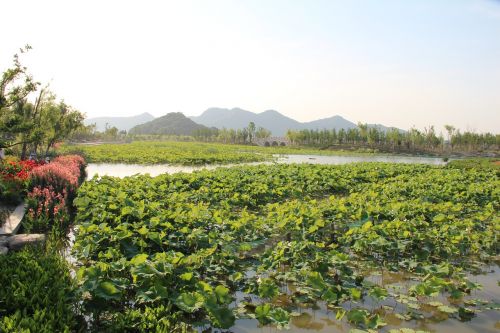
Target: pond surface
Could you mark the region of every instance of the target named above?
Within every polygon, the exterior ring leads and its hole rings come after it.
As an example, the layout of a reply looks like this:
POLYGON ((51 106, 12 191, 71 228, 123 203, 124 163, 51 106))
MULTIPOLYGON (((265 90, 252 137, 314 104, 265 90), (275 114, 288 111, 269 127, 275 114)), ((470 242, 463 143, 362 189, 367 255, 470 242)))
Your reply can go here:
POLYGON ((403 163, 412 163, 436 165, 442 165, 447 164, 441 158, 404 156, 383 156, 379 155, 369 156, 334 156, 312 155, 275 155, 276 161, 272 162, 262 162, 220 165, 186 166, 164 164, 150 165, 129 164, 119 163, 91 163, 87 166, 88 178, 92 178, 96 174, 103 176, 105 175, 119 177, 124 177, 136 174, 148 174, 155 176, 165 173, 188 172, 204 169, 215 169, 219 167, 229 167, 237 165, 251 165, 281 163, 301 163, 338 165, 359 162, 380 162, 403 163))
MULTIPOLYGON (((483 332, 488 333, 498 333, 500 329, 500 316, 498 310, 486 309, 477 312, 476 316, 469 321, 463 322, 456 318, 452 318, 430 306, 422 307, 426 317, 422 319, 405 321, 398 318, 396 314, 402 314, 408 309, 402 308, 400 304, 392 310, 388 309, 396 304, 389 300, 376 303, 369 297, 365 297, 365 301, 361 303, 350 302, 342 306, 347 310, 358 307, 370 308, 380 315, 388 325, 376 330, 380 332, 388 332, 392 329, 409 328, 428 332, 465 333, 483 332)), ((271 326, 262 326, 254 319, 241 319, 236 321, 236 325, 230 329, 230 333, 276 333, 280 332, 301 333, 310 333, 315 332, 319 333, 336 332, 348 333, 354 328, 346 322, 345 318, 340 321, 336 319, 336 312, 328 309, 325 304, 318 303, 318 308, 314 310, 298 308, 295 311, 301 314, 290 319, 289 330, 280 330, 271 326)), ((475 275, 468 275, 470 281, 481 284, 482 290, 474 290, 464 299, 479 299, 498 304, 500 300, 500 288, 497 283, 500 275, 500 268, 496 263, 491 266, 486 267, 487 274, 475 275)), ((414 283, 408 274, 385 272, 367 277, 367 279, 390 290, 392 285, 398 288, 408 289, 414 283)), ((445 304, 449 303, 446 297, 441 296, 435 299, 445 304)))

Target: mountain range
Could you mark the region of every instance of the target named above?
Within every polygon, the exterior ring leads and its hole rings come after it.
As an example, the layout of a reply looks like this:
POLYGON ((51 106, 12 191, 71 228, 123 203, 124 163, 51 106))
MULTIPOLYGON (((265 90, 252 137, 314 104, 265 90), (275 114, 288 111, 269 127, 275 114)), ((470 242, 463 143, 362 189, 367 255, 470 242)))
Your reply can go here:
MULTIPOLYGON (((300 122, 283 115, 277 111, 273 110, 268 110, 261 113, 256 113, 237 108, 228 109, 222 108, 209 108, 199 116, 195 116, 189 117, 196 123, 211 127, 234 129, 242 128, 248 126, 249 122, 254 122, 257 127, 263 127, 271 131, 274 136, 284 136, 288 129, 296 130, 309 129, 337 129, 335 130, 357 128, 356 124, 338 115, 308 122, 300 122)), ((368 127, 376 127, 381 130, 388 130, 389 127, 377 124, 369 124, 368 127)))
POLYGON ((129 131, 133 127, 137 125, 142 124, 155 119, 154 116, 146 112, 135 116, 125 117, 103 117, 89 118, 84 120, 84 124, 87 125, 96 124, 96 130, 101 132, 105 131, 107 125, 110 128, 115 126, 118 130, 122 130, 129 131))
MULTIPOLYGON (((238 108, 226 109, 228 108, 209 108, 200 115, 186 118, 182 113, 170 113, 162 117, 156 118, 147 113, 132 117, 110 117, 92 118, 85 121, 86 124, 96 123, 98 130, 104 130, 106 123, 110 127, 114 126, 121 130, 126 130, 136 134, 151 134, 155 133, 162 134, 170 134, 189 135, 195 130, 210 127, 233 129, 240 129, 248 126, 251 121, 258 127, 262 127, 271 131, 273 136, 284 136, 288 129, 296 130, 309 129, 337 129, 335 130, 357 128, 356 124, 338 115, 308 122, 300 122, 284 115, 274 110, 269 110, 259 113, 252 112, 238 108)), ((378 124, 368 124, 369 127, 376 127, 377 129, 386 131, 391 128, 378 124)))

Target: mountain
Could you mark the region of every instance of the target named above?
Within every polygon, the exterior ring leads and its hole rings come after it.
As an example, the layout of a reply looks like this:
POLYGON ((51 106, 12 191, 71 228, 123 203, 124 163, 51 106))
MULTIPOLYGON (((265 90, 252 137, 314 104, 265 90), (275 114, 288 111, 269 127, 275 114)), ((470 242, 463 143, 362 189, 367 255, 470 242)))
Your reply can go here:
POLYGON ((347 130, 348 129, 355 128, 358 126, 352 122, 351 122, 340 116, 336 115, 336 116, 321 119, 304 123, 302 125, 304 129, 334 129, 338 130, 343 128, 347 130))
POLYGON ((393 129, 394 129, 398 130, 400 133, 404 133, 407 131, 400 129, 399 129, 395 127, 388 127, 381 124, 368 124, 366 125, 370 128, 376 128, 378 131, 387 132, 393 129))
POLYGON ((219 108, 209 108, 199 116, 189 117, 196 123, 211 127, 216 127, 220 129, 223 127, 230 129, 240 129, 248 126, 249 122, 254 122, 257 127, 263 127, 271 131, 275 135, 284 135, 289 128, 298 128, 300 123, 273 110, 269 110, 258 114, 238 108, 229 109, 219 108))
POLYGON ((131 134, 155 134, 178 135, 192 135, 194 131, 202 129, 207 129, 207 127, 200 125, 196 123, 192 120, 186 117, 180 112, 176 112, 172 113, 169 113, 161 117, 155 119, 143 124, 134 127, 128 132, 131 134))
POLYGON ((133 127, 145 123, 154 119, 154 116, 146 112, 142 114, 134 116, 128 117, 103 117, 89 118, 84 120, 84 124, 87 125, 96 124, 96 130, 101 131, 101 132, 105 130, 106 126, 111 127, 115 127, 121 130, 129 130, 133 127))
POLYGON ((209 108, 199 116, 190 117, 194 122, 207 126, 213 126, 218 128, 239 129, 248 126, 249 122, 254 122, 257 127, 263 127, 271 131, 274 136, 284 136, 288 129, 298 130, 303 129, 321 129, 325 128, 330 129, 343 129, 356 128, 355 124, 339 116, 335 116, 314 121, 302 123, 285 116, 274 110, 268 110, 261 113, 255 113, 238 108, 229 109, 219 108, 209 108))

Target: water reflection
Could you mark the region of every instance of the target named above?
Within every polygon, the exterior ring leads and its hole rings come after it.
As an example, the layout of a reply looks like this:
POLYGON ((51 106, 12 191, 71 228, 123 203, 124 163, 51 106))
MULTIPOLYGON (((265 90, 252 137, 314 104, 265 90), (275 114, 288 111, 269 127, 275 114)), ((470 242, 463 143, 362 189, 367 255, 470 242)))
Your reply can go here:
MULTIPOLYGON (((243 163, 245 165, 274 164, 272 163, 300 163, 321 164, 336 165, 360 162, 380 162, 403 163, 411 163, 437 165, 444 165, 445 163, 442 159, 429 157, 391 156, 331 156, 309 155, 275 155, 276 162, 265 162, 243 163)), ((180 172, 185 172, 189 173, 197 170, 206 169, 210 170, 220 167, 229 167, 243 164, 214 165, 196 166, 183 166, 163 164, 153 165, 125 164, 123 163, 90 163, 87 167, 88 179, 92 178, 96 174, 102 176, 106 175, 111 176, 122 177, 131 176, 137 174, 148 174, 155 176, 166 173, 170 174, 180 172)))
MULTIPOLYGON (((498 325, 499 315, 497 310, 487 310, 477 311, 475 317, 466 322, 450 317, 433 306, 427 305, 424 299, 419 302, 423 316, 419 319, 412 319, 410 315, 405 319, 406 314, 411 310, 405 305, 393 301, 389 298, 384 301, 377 302, 367 296, 362 303, 348 302, 342 306, 347 310, 358 307, 362 307, 380 315, 388 325, 378 329, 378 332, 388 332, 392 329, 407 328, 429 332, 468 333, 480 332, 493 333, 498 332, 498 325)), ((328 309, 325 303, 321 303, 314 309, 295 306, 296 315, 291 317, 289 333, 305 333, 350 332, 352 328, 344 319, 340 321, 335 319, 335 312, 328 309)), ((500 288, 497 284, 497 279, 500 274, 500 268, 496 265, 491 265, 487 274, 475 275, 468 275, 469 280, 482 284, 483 289, 472 292, 466 299, 483 299, 495 303, 500 303, 500 288)), ((401 273, 384 271, 380 273, 371 274, 366 278, 371 282, 388 287, 399 287, 404 294, 414 282, 410 275, 401 273)), ((277 333, 282 331, 272 326, 262 326, 254 319, 241 319, 236 321, 236 325, 230 329, 230 332, 239 333, 277 333)), ((289 308, 293 308, 285 294, 273 300, 273 304, 289 308)), ((447 304, 447 299, 444 294, 431 300, 447 304)), ((245 294, 237 292, 237 299, 243 299, 245 294)), ((257 296, 252 302, 261 302, 257 296)))

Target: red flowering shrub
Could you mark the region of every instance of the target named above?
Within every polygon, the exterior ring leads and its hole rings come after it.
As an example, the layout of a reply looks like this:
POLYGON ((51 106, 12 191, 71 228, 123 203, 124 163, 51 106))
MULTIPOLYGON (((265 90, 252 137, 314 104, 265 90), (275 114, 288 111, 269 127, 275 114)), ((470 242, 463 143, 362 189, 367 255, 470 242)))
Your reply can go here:
POLYGON ((41 163, 34 161, 18 161, 14 159, 10 159, 0 162, 0 199, 3 201, 16 203, 22 200, 22 198, 26 192, 29 182, 30 171, 44 164, 42 161, 41 163))
POLYGON ((30 173, 31 177, 31 192, 28 193, 27 200, 28 211, 24 221, 24 227, 31 232, 46 232, 52 230, 63 232, 67 229, 71 220, 71 203, 76 193, 77 188, 86 177, 85 169, 86 165, 84 160, 81 156, 75 155, 68 155, 55 158, 52 162, 44 165, 33 168, 30 173))
POLYGON ((24 228, 29 232, 45 232, 55 228, 58 230, 66 230, 70 222, 70 215, 67 203, 67 193, 65 189, 60 193, 55 191, 53 187, 51 186, 43 188, 38 186, 28 193, 26 202, 27 204, 27 213, 23 221, 24 228))
POLYGON ((86 165, 85 161, 83 157, 79 155, 63 155, 65 156, 60 156, 54 159, 53 163, 57 163, 65 165, 72 170, 75 174, 77 173, 78 175, 78 180, 80 185, 85 179, 86 177, 86 165))
POLYGON ((72 199, 73 198, 77 188, 84 179, 85 177, 85 161, 81 156, 75 155, 68 155, 55 158, 52 162, 39 167, 34 168, 31 172, 31 187, 47 187, 51 186, 57 192, 62 193, 64 189, 72 199))

